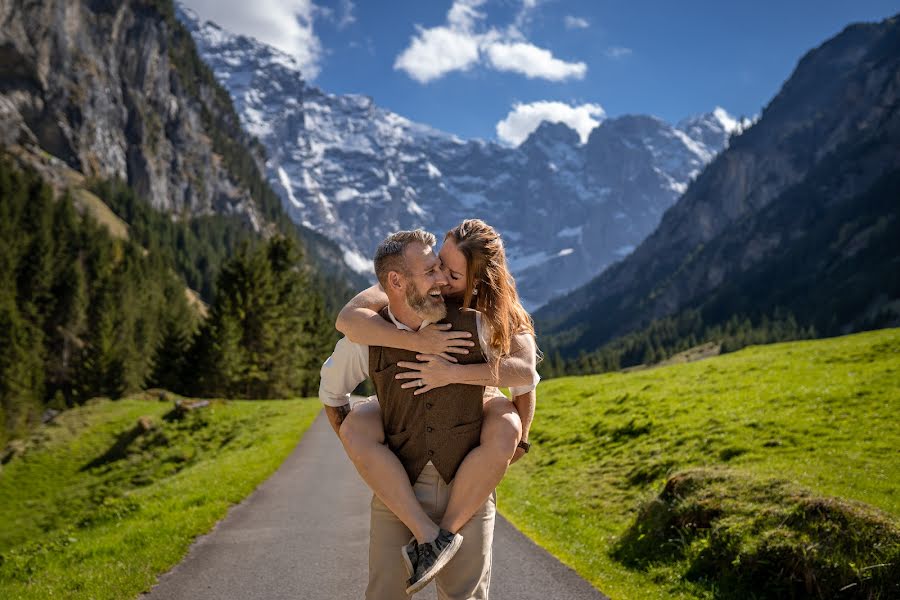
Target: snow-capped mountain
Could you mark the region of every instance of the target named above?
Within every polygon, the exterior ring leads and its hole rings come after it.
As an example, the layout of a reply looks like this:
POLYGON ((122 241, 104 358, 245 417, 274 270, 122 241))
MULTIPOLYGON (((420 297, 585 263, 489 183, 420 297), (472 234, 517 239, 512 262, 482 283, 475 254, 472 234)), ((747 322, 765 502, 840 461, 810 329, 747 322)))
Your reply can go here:
POLYGON ((465 140, 416 123, 376 106, 368 96, 329 94, 305 83, 295 59, 253 39, 228 33, 181 6, 179 16, 193 34, 198 51, 230 94, 246 128, 260 139, 268 151, 267 174, 294 219, 332 239, 342 247, 346 263, 359 272, 371 272, 371 258, 378 243, 391 231, 422 227, 439 235, 464 218, 479 217, 498 228, 505 240, 510 263, 526 306, 533 308, 588 281, 613 262, 623 258, 649 234, 691 181, 742 126, 721 109, 683 121, 676 128, 652 116, 625 116, 603 121, 582 145, 576 132, 564 125, 545 122, 516 149, 480 140, 465 140))

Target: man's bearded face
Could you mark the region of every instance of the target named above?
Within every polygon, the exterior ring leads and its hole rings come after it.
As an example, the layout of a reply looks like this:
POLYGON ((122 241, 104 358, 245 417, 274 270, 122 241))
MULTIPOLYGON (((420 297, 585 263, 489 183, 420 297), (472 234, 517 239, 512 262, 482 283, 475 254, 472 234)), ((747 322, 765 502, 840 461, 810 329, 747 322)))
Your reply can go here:
POLYGON ((423 291, 419 291, 417 284, 416 278, 409 278, 409 284, 406 289, 406 298, 409 305, 422 319, 432 323, 439 321, 446 316, 446 307, 441 292, 441 286, 437 285, 423 291))

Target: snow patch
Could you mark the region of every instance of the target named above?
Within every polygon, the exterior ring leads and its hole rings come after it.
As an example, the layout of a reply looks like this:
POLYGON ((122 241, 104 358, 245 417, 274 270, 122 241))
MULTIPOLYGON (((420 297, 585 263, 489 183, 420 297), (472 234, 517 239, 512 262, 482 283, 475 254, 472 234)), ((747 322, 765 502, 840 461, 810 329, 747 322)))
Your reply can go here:
POLYGON ((344 262, 352 269, 358 273, 365 274, 374 274, 374 270, 373 261, 364 257, 354 250, 345 248, 343 255, 344 262))
POLYGON ((668 184, 669 189, 674 191, 680 195, 684 194, 688 187, 686 183, 674 181, 675 180, 670 180, 668 184))
POLYGON ((694 140, 682 131, 676 129, 672 131, 676 137, 694 154, 705 163, 712 161, 713 153, 702 144, 694 140))
POLYGON ((423 218, 426 216, 426 212, 419 204, 412 200, 409 200, 407 204, 407 211, 412 214, 416 215, 423 218))
POLYGON ((546 261, 548 257, 546 252, 541 251, 517 257, 511 257, 508 262, 510 270, 519 271, 537 265, 546 261))
POLYGON ((717 106, 713 111, 713 115, 720 125, 721 125, 725 132, 729 134, 735 131, 740 131, 742 128, 742 124, 728 114, 726 110, 717 106))
POLYGON ((575 227, 568 227, 561 230, 557 233, 557 237, 578 237, 582 235, 583 226, 579 226, 575 227))
POLYGON ((287 173, 282 167, 278 167, 277 171, 280 182, 288 194, 288 198, 292 205, 298 208, 302 208, 304 206, 302 202, 298 201, 294 195, 291 181, 287 173))
POLYGON ((338 202, 346 202, 352 200, 360 195, 358 191, 352 188, 340 188, 335 195, 335 200, 338 202))

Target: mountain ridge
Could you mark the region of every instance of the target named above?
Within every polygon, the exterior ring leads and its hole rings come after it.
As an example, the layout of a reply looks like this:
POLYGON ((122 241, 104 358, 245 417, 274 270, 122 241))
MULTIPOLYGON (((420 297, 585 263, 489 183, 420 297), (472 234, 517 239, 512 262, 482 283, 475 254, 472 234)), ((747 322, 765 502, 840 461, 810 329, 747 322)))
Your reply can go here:
MULTIPOLYGON (((853 25, 803 56, 795 71, 756 122, 710 163, 677 203, 665 213, 658 228, 629 256, 578 290, 536 313, 544 332, 554 335, 564 356, 595 349, 618 337, 641 330, 656 320, 673 317, 687 309, 697 309, 720 323, 728 311, 724 290, 731 284, 731 313, 759 317, 762 312, 753 306, 789 307, 801 323, 814 324, 819 335, 851 331, 873 322, 864 316, 873 310, 841 287, 847 279, 831 281, 853 307, 842 307, 840 323, 830 323, 823 312, 832 302, 803 293, 796 296, 814 303, 805 309, 789 297, 768 290, 776 285, 788 286, 786 270, 779 267, 776 256, 791 257, 795 277, 800 263, 828 281, 829 265, 818 264, 828 256, 836 266, 850 231, 859 227, 859 233, 884 223, 867 241, 881 246, 887 269, 897 261, 897 249, 882 235, 898 232, 897 210, 867 195, 896 193, 894 173, 900 167, 897 76, 900 53, 898 18, 875 24, 853 25), (813 231, 829 245, 813 253, 804 238, 813 231), (843 211, 846 221, 831 223, 825 232, 819 226, 833 211, 843 211)), ((871 276, 863 288, 876 295, 886 294, 885 307, 898 295, 884 269, 871 270, 866 262, 851 263, 871 276)), ((829 290, 813 280, 803 279, 821 294, 829 290)))
POLYGON ((391 231, 421 227, 441 234, 467 216, 483 218, 501 232, 522 299, 532 308, 590 278, 638 244, 712 156, 725 146, 730 136, 715 113, 686 120, 705 143, 658 119, 648 119, 643 128, 626 126, 635 119, 629 116, 603 120, 583 145, 565 124, 543 122, 520 146, 512 148, 488 140, 462 140, 383 109, 367 96, 330 94, 307 83, 281 52, 247 37, 229 33, 182 7, 179 16, 191 32, 203 57, 232 96, 243 121, 268 149, 267 174, 294 220, 321 232, 342 246, 345 262, 371 277, 371 257, 377 244, 391 231), (617 170, 596 167, 593 162, 604 156, 616 156, 617 170))

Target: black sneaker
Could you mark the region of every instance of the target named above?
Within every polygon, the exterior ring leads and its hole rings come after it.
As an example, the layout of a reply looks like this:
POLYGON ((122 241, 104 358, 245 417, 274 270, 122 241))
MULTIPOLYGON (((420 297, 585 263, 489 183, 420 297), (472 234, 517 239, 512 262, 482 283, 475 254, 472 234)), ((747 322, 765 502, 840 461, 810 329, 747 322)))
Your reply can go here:
POLYGON ((417 562, 417 542, 414 536, 407 545, 401 547, 402 558, 408 574, 411 578, 414 575, 417 562))
POLYGON ((453 557, 461 545, 463 538, 460 534, 453 534, 441 528, 438 535, 432 542, 416 545, 417 559, 414 566, 414 573, 408 581, 407 594, 411 595, 424 588, 453 557))

